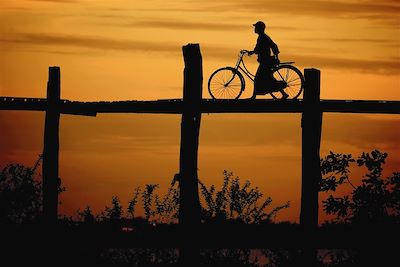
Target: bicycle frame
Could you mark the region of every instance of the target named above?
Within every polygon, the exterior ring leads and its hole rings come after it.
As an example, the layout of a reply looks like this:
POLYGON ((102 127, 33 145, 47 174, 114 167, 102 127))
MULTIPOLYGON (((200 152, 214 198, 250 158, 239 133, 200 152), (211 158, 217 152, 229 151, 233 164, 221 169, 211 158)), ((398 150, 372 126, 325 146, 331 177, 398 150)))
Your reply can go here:
MULTIPOLYGON (((254 82, 255 76, 255 75, 250 72, 245 65, 244 61, 243 60, 243 56, 249 52, 245 50, 241 50, 237 61, 234 68, 237 70, 241 71, 244 74, 251 80, 254 82)), ((294 63, 295 62, 282 62, 275 66, 272 71, 274 72, 280 65, 288 64, 290 65, 294 63)), ((282 80, 284 79, 279 71, 278 72, 279 76, 283 79, 282 80)), ((229 81, 228 84, 230 83, 229 81)), ((233 81, 233 78, 232 79, 233 81)))
POLYGON ((245 52, 241 51, 240 53, 237 61, 234 68, 237 70, 239 70, 244 74, 251 80, 254 82, 255 77, 246 67, 243 60, 243 56, 248 52, 245 52))

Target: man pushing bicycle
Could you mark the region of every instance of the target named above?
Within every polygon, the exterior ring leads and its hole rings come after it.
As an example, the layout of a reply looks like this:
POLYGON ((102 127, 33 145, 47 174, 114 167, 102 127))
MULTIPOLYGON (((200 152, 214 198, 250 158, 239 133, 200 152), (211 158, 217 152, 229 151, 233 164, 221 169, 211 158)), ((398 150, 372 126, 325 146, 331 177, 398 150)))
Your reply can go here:
POLYGON ((295 62, 280 62, 278 58, 279 50, 277 45, 264 33, 265 29, 265 24, 260 21, 254 24, 256 32, 259 36, 257 40, 257 44, 253 51, 241 50, 239 54, 235 65, 223 67, 216 70, 212 73, 208 81, 208 90, 212 99, 239 99, 245 89, 246 80, 243 75, 254 83, 254 91, 251 99, 255 99, 256 95, 261 95, 270 94, 275 99, 285 99, 289 98, 294 99, 298 98, 302 92, 304 85, 304 78, 301 71, 291 64, 295 62), (251 55, 257 53, 259 65, 256 75, 253 75, 247 68, 243 59, 244 55, 251 55), (271 50, 274 55, 275 56, 271 56, 271 50))
POLYGON ((273 69, 279 62, 278 56, 279 52, 278 46, 276 44, 265 32, 266 27, 264 22, 259 21, 254 24, 254 31, 258 36, 256 45, 253 51, 249 51, 248 55, 257 54, 257 61, 259 62, 259 66, 256 73, 254 83, 254 89, 253 96, 250 98, 255 99, 257 95, 264 95, 271 92, 275 91, 279 91, 282 95, 282 99, 288 98, 289 96, 283 89, 288 85, 283 81, 278 81, 274 78, 273 73, 273 69), (272 51, 274 56, 271 56, 271 49, 272 51))

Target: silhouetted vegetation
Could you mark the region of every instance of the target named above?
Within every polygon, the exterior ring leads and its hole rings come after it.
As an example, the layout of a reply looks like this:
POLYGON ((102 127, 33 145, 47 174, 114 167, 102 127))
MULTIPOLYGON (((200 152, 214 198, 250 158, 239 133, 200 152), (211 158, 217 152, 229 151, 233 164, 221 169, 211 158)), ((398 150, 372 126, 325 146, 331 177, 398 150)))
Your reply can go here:
MULTIPOLYGON (((222 184, 220 189, 213 185, 209 187, 202 182, 199 181, 201 197, 201 219, 204 224, 220 225, 233 223, 238 224, 272 224, 276 215, 280 210, 289 207, 288 203, 269 209, 273 200, 269 197, 263 199, 263 195, 257 187, 253 187, 250 181, 246 181, 242 184, 239 177, 235 177, 232 172, 224 171, 222 184)), ((134 189, 132 197, 128 202, 127 209, 123 211, 123 206, 117 196, 113 196, 110 207, 106 206, 104 210, 95 216, 88 206, 82 211, 78 211, 79 219, 84 222, 92 224, 94 219, 98 224, 111 223, 116 224, 125 231, 148 231, 149 227, 162 227, 166 224, 173 225, 177 223, 179 211, 179 185, 173 181, 164 195, 159 195, 157 191, 159 186, 155 184, 146 184, 143 189, 139 187, 134 189), (144 217, 136 216, 139 204, 144 213, 144 217)), ((174 249, 106 249, 100 255, 108 265, 121 265, 139 266, 157 264, 176 264, 178 259, 178 251, 174 249)), ((260 266, 260 258, 254 256, 254 249, 204 249, 201 253, 202 262, 216 264, 220 266, 260 266)))
MULTIPOLYGON (((13 224, 32 223, 40 219, 39 217, 43 208, 42 201, 43 198, 41 178, 36 172, 41 159, 40 157, 33 167, 28 167, 18 164, 10 164, 1 169, 0 170, 0 222, 3 224, 13 224)), ((59 193, 65 191, 65 187, 59 187, 59 193)))
POLYGON ((369 153, 363 153, 356 159, 350 154, 337 154, 332 152, 321 160, 321 170, 323 177, 320 184, 320 192, 330 192, 329 197, 321 203, 326 214, 333 215, 333 219, 325 222, 326 227, 336 226, 338 230, 352 236, 356 239, 364 239, 368 247, 328 251, 325 255, 325 259, 329 258, 330 266, 386 266, 385 262, 394 261, 396 245, 390 247, 386 244, 374 244, 373 239, 376 235, 382 236, 395 234, 398 230, 400 219, 400 172, 395 172, 387 177, 383 177, 383 168, 388 154, 375 150, 369 153), (360 178, 356 179, 350 177, 352 165, 366 168, 366 173, 360 178), (351 187, 351 193, 339 196, 332 195, 338 188, 346 185, 351 187), (349 230, 349 226, 358 229, 357 234, 349 230), (356 185, 355 180, 361 181, 356 185))
POLYGON ((351 154, 336 154, 332 152, 321 161, 321 169, 323 176, 321 183, 321 191, 327 192, 336 190, 341 185, 348 184, 353 188, 350 194, 339 197, 335 197, 331 194, 327 200, 323 201, 323 208, 326 213, 335 215, 334 222, 339 223, 366 224, 381 223, 399 223, 400 215, 400 173, 396 172, 387 177, 382 177, 383 166, 388 155, 377 150, 375 150, 370 153, 364 153, 355 160, 351 154), (364 167, 368 170, 361 180, 361 184, 355 186, 350 179, 350 168, 351 164, 355 164, 360 167, 364 167))
MULTIPOLYGON (((373 237, 382 233, 389 233, 398 226, 400 217, 400 173, 396 172, 383 178, 383 167, 388 155, 379 151, 375 150, 369 153, 364 153, 356 158, 349 154, 337 154, 332 152, 321 160, 322 179, 320 183, 320 191, 331 194, 322 203, 322 207, 326 214, 333 216, 332 220, 326 221, 320 229, 331 236, 340 235, 352 235, 356 239, 373 237), (352 167, 364 167, 366 172, 359 180, 351 176, 352 167), (349 186, 347 195, 339 188, 349 186)), ((179 210, 179 186, 174 180, 164 195, 160 195, 156 184, 147 184, 142 188, 136 187, 125 206, 116 195, 112 197, 111 203, 96 215, 89 206, 77 212, 76 221, 69 217, 60 218, 60 228, 63 238, 74 240, 74 235, 83 236, 89 241, 93 238, 92 245, 107 240, 106 244, 114 244, 113 239, 129 243, 129 238, 164 236, 168 238, 177 238, 177 226, 179 210)), ((251 235, 251 239, 255 240, 266 237, 257 234, 267 230, 273 237, 274 229, 283 230, 294 240, 302 238, 289 233, 295 233, 298 226, 290 223, 274 223, 275 215, 283 209, 289 207, 289 202, 271 208, 272 201, 271 197, 264 197, 262 193, 248 181, 243 182, 231 172, 223 171, 222 187, 208 186, 200 181, 202 233, 211 236, 217 234, 234 242, 242 237, 240 229, 251 235), (252 225, 262 228, 244 228, 252 225)), ((40 178, 36 171, 37 164, 32 169, 15 163, 0 169, 0 199, 2 232, 10 225, 28 225, 38 220, 42 209, 42 193, 40 178)), ((100 266, 168 266, 177 264, 179 253, 177 248, 153 248, 146 246, 142 248, 107 248, 103 245, 86 248, 82 244, 78 248, 68 247, 70 262, 81 259, 82 263, 100 266)), ((221 266, 297 266, 302 250, 295 247, 291 249, 285 248, 254 249, 253 248, 209 248, 200 250, 200 259, 204 266, 216 265, 221 266)), ((391 249, 383 251, 373 246, 366 248, 359 248, 333 240, 339 246, 334 250, 319 250, 318 254, 320 266, 355 266, 381 262, 382 257, 390 258, 391 249)), ((60 187, 60 192, 66 190, 60 187)), ((143 239, 145 243, 150 241, 143 239)))
POLYGON ((258 187, 253 187, 248 179, 242 186, 239 177, 234 177, 233 172, 223 171, 224 178, 221 190, 217 191, 214 185, 209 188, 200 181, 200 190, 202 198, 201 213, 203 222, 215 221, 220 222, 234 220, 249 224, 271 223, 279 211, 289 207, 289 202, 274 208, 268 212, 266 209, 270 206, 273 200, 269 197, 262 201, 263 195, 259 190, 258 187))
MULTIPOLYGON (((235 177, 232 172, 223 171, 223 181, 220 191, 213 184, 209 187, 200 181, 201 205, 201 219, 203 223, 235 221, 249 224, 272 223, 278 212, 283 209, 289 207, 289 202, 271 209, 267 211, 272 202, 270 196, 263 200, 263 194, 259 191, 258 187, 253 187, 249 180, 242 184, 239 177, 235 177)), ((156 184, 148 184, 142 189, 139 187, 135 188, 132 198, 129 201, 125 213, 118 197, 119 196, 112 196, 111 207, 107 207, 97 216, 93 215, 89 206, 83 212, 78 211, 79 217, 83 220, 95 218, 99 221, 118 221, 122 219, 124 214, 128 215, 123 219, 139 219, 136 215, 137 209, 137 205, 141 203, 144 214, 144 218, 139 217, 150 224, 154 223, 158 224, 165 223, 177 223, 179 211, 179 188, 177 183, 171 183, 170 187, 164 195, 160 196, 155 190, 160 186, 156 184)))
POLYGON ((18 164, 11 165, 8 165, 0 171, 0 204, 1 218, 3 222, 10 223, 20 224, 24 222, 30 222, 37 219, 42 209, 42 192, 41 183, 34 179, 34 173, 31 169, 18 164))

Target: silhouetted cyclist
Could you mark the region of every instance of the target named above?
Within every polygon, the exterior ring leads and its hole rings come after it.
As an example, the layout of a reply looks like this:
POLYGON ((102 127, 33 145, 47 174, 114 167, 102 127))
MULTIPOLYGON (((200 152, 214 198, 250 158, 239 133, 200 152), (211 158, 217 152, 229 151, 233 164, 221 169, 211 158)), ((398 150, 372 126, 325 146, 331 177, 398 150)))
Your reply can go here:
POLYGON ((253 94, 252 99, 255 99, 257 94, 265 94, 271 91, 280 91, 282 94, 282 99, 286 99, 289 95, 282 90, 287 86, 284 82, 278 81, 273 77, 272 69, 279 61, 278 54, 280 53, 277 45, 272 40, 265 32, 266 25, 263 21, 259 21, 253 24, 255 33, 258 34, 257 43, 253 51, 249 51, 249 55, 257 54, 258 58, 259 66, 256 73, 254 83, 254 90, 253 94), (274 55, 275 56, 271 56, 271 49, 274 55))

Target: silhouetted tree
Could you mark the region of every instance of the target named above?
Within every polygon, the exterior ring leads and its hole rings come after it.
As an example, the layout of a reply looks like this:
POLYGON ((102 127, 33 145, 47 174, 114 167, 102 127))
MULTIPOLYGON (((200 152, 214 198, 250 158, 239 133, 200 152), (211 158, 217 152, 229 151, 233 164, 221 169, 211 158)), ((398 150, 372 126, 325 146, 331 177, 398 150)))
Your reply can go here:
MULTIPOLYGON (((199 181, 201 196, 201 217, 203 222, 214 221, 240 220, 245 223, 251 223, 272 222, 278 212, 283 209, 289 207, 289 202, 273 208, 268 213, 266 210, 272 202, 272 198, 268 197, 263 201, 263 194, 259 191, 258 187, 253 187, 248 180, 242 185, 239 177, 234 177, 233 173, 225 170, 223 173, 224 177, 221 189, 218 192, 213 184, 209 189, 203 182, 199 181)), ((150 222, 165 223, 172 223, 177 221, 179 210, 179 189, 177 184, 172 182, 170 187, 164 196, 159 196, 156 191, 159 186, 156 184, 147 184, 142 192, 139 186, 134 191, 133 198, 129 201, 127 211, 131 218, 135 218, 135 213, 139 200, 139 195, 141 195, 142 205, 146 220, 150 222)))
POLYGON ((251 223, 272 222, 278 212, 283 209, 289 207, 289 202, 274 208, 269 212, 266 211, 267 207, 272 203, 272 199, 269 197, 262 201, 263 194, 259 191, 258 187, 253 187, 248 179, 242 186, 239 177, 234 177, 233 173, 225 170, 223 171, 224 178, 221 190, 217 191, 213 184, 209 189, 200 180, 199 182, 201 194, 204 204, 201 206, 202 218, 205 221, 215 220, 219 221, 234 220, 239 220, 245 223, 251 223))
POLYGON ((29 222, 37 219, 42 209, 42 184, 37 180, 35 180, 35 175, 32 169, 19 164, 11 164, 4 167, 0 172, 0 217, 2 222, 6 222, 19 224, 23 222, 29 222))
POLYGON ((145 216, 146 220, 150 221, 151 217, 153 217, 156 213, 157 212, 153 210, 153 194, 155 190, 158 186, 157 184, 146 184, 145 189, 142 193, 143 209, 144 207, 145 216))
MULTIPOLYGON (((368 238, 375 235, 384 236, 396 232, 400 221, 400 172, 395 172, 387 177, 383 177, 383 166, 389 154, 374 150, 369 153, 364 152, 355 160, 351 154, 337 154, 332 152, 321 160, 321 169, 323 177, 321 184, 320 190, 324 192, 336 191, 338 187, 348 184, 352 189, 351 193, 341 196, 333 196, 331 193, 328 198, 323 202, 323 210, 328 214, 336 216, 332 221, 328 221, 336 226, 335 230, 345 231, 345 229, 355 229, 361 232, 367 243, 368 238), (355 180, 350 178, 350 167, 353 165, 366 168, 366 172, 361 179, 361 183, 351 182, 355 180), (340 228, 341 224, 352 228, 340 228)), ((397 261, 396 255, 397 251, 396 245, 380 244, 372 244, 375 242, 371 241, 370 246, 361 247, 339 251, 335 250, 326 252, 325 260, 329 257, 329 263, 325 266, 392 266, 392 262, 397 261)))
POLYGON ((362 224, 371 223, 400 222, 400 173, 396 172, 387 178, 382 177, 383 165, 388 155, 377 150, 375 150, 370 153, 364 153, 355 160, 351 154, 336 154, 332 152, 321 161, 321 169, 323 176, 320 185, 320 190, 326 192, 331 191, 335 191, 337 187, 346 183, 353 187, 351 194, 340 197, 335 197, 331 194, 327 200, 323 201, 323 208, 326 213, 336 215, 335 221, 343 223, 357 223, 362 224), (367 172, 363 177, 360 185, 355 186, 350 180, 350 165, 354 163, 361 167, 362 166, 366 167, 367 172))
POLYGON ((94 216, 90 207, 91 206, 87 206, 83 211, 77 210, 78 218, 86 224, 92 224, 96 221, 95 216, 94 216))
MULTIPOLYGON (((39 165, 40 157, 33 167, 27 167, 20 164, 10 164, 1 169, 0 170, 0 222, 14 224, 28 223, 39 219, 43 207, 42 204, 42 189, 41 176, 36 173, 36 170, 39 165)), ((65 191, 65 187, 59 186, 58 191, 60 193, 65 191)))
POLYGON ((132 199, 129 201, 127 211, 129 215, 133 218, 135 217, 136 205, 138 201, 138 199, 140 192, 140 187, 137 187, 134 192, 132 199))
POLYGON ((156 193, 155 198, 155 202, 157 218, 157 221, 161 223, 172 223, 177 222, 179 213, 179 189, 177 186, 171 185, 166 194, 162 197, 159 197, 156 193))
POLYGON ((106 206, 104 211, 101 215, 102 219, 106 221, 115 222, 117 222, 121 220, 123 213, 123 209, 120 203, 120 200, 118 196, 113 196, 112 199, 111 204, 113 205, 110 207, 106 206))

